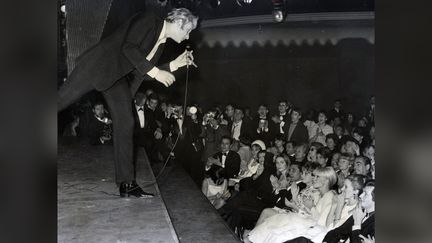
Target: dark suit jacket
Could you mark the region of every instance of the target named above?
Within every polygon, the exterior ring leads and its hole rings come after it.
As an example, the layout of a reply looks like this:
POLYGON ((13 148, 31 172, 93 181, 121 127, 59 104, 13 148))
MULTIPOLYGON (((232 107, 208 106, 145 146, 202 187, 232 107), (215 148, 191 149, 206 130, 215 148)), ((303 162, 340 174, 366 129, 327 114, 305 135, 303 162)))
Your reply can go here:
MULTIPOLYGON (((309 139, 308 131, 307 129, 301 121, 299 121, 292 134, 290 139, 289 140, 292 141, 296 142, 297 144, 302 143, 307 143, 308 145, 309 139)), ((289 130, 290 124, 286 124, 284 127, 284 131, 286 136, 288 141, 289 132, 289 130)))
POLYGON ((252 122, 252 127, 251 125, 252 133, 252 137, 253 141, 258 139, 263 141, 267 147, 271 147, 271 142, 275 136, 275 135, 279 133, 279 126, 273 122, 271 121, 270 117, 266 117, 268 118, 264 119, 268 121, 268 131, 261 131, 259 134, 257 131, 261 119, 257 116, 252 122))
MULTIPOLYGON (((240 134, 239 139, 241 136, 248 135, 250 137, 252 137, 251 127, 251 123, 249 122, 245 119, 243 119, 242 122, 242 124, 240 128, 240 134)), ((232 137, 232 129, 234 122, 228 124, 229 131, 232 137)))
MULTIPOLYGON (((100 121, 93 115, 90 118, 88 126, 88 133, 89 143, 93 145, 98 145, 103 143, 100 141, 100 137, 104 136, 105 132, 109 130, 109 131, 112 131, 110 125, 106 125, 106 124, 100 121)), ((104 144, 110 144, 112 143, 112 139, 110 140, 105 142, 104 144)), ((113 134, 110 132, 111 136, 113 134)))
POLYGON ((349 238, 351 243, 361 243, 362 241, 359 236, 360 234, 366 237, 368 235, 375 236, 375 217, 374 213, 361 224, 361 229, 353 231, 352 228, 354 221, 352 216, 343 224, 337 228, 334 229, 328 232, 323 241, 328 243, 332 243, 332 242, 336 243, 340 242, 341 239, 345 240, 349 238))
MULTIPOLYGON (((76 60, 76 71, 89 76, 80 78, 87 78, 92 84, 96 90, 101 91, 108 89, 118 80, 134 71, 134 76, 131 80, 131 92, 134 94, 144 79, 151 79, 147 74, 157 63, 163 50, 164 44, 160 45, 153 58, 147 62, 146 57, 154 46, 159 36, 163 26, 163 20, 151 13, 144 12, 136 14, 129 19, 111 35, 103 39, 97 44, 80 55, 76 60)), ((166 70, 168 66, 166 65, 161 68, 166 70)))
MULTIPOLYGON (((226 179, 231 178, 233 178, 238 175, 238 174, 240 170, 240 164, 241 160, 239 155, 237 152, 233 151, 229 151, 226 158, 225 163, 225 167, 223 168, 217 165, 212 165, 210 169, 206 173, 208 176, 217 172, 220 176, 226 179)), ((221 163, 222 161, 222 152, 219 152, 215 154, 214 153, 213 158, 218 159, 221 163)))

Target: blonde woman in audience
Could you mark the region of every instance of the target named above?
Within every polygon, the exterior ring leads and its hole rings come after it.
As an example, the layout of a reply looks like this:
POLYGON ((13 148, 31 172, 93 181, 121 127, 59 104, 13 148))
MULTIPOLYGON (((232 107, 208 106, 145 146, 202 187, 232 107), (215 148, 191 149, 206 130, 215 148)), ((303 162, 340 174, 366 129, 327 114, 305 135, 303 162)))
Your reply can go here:
POLYGON ((307 209, 311 205, 310 209, 300 210, 296 212, 280 213, 269 218, 259 225, 254 228, 249 234, 247 238, 250 242, 257 243, 280 243, 302 236, 310 239, 314 242, 321 242, 327 231, 327 218, 330 212, 335 192, 330 189, 336 182, 336 173, 332 167, 326 167, 324 168, 317 168, 314 172, 313 184, 312 185, 314 189, 318 190, 319 194, 319 200, 317 200, 316 205, 311 206, 312 202, 305 203, 307 209))

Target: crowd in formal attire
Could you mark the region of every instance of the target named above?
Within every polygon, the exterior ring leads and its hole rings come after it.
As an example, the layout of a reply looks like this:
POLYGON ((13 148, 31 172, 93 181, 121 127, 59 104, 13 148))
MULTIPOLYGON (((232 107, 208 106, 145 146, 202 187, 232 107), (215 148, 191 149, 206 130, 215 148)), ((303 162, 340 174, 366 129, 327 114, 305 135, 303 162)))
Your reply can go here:
MULTIPOLYGON (((215 106, 205 111, 197 104, 190 105, 185 108, 179 103, 166 101, 152 90, 136 93, 132 106, 135 117, 134 142, 136 147, 144 147, 151 164, 164 163, 168 157, 182 166, 240 239, 245 242, 338 242, 342 241, 359 242, 374 242, 375 160, 375 97, 371 96, 369 102, 364 111, 356 112, 344 112, 341 100, 335 100, 332 109, 311 110, 305 111, 286 100, 278 101, 276 114, 270 114, 268 105, 260 103, 255 115, 234 104, 227 104, 223 107, 215 106)), ((110 120, 99 114, 102 106, 99 102, 93 108, 96 125, 90 139, 93 144, 110 144, 103 127, 109 126, 110 120)))

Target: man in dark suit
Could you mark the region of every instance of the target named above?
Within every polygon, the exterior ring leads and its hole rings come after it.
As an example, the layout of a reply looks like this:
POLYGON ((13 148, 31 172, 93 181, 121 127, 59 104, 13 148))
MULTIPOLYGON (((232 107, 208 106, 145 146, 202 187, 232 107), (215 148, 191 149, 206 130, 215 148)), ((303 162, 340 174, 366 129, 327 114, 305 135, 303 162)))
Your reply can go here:
POLYGON ((112 131, 111 127, 112 121, 106 116, 103 102, 96 102, 93 106, 93 113, 94 115, 90 117, 88 125, 88 133, 89 143, 93 145, 112 144, 112 134, 111 136, 112 131))
POLYGON ((243 109, 239 108, 235 108, 234 110, 233 121, 229 128, 231 132, 231 136, 234 140, 239 141, 239 138, 243 136, 247 136, 251 137, 251 126, 250 122, 245 119, 243 119, 244 117, 244 113, 243 109))
POLYGON ((119 187, 121 197, 129 196, 144 197, 152 196, 144 191, 135 183, 133 160, 133 136, 134 122, 132 108, 132 98, 141 84, 143 80, 150 80, 154 79, 168 87, 175 81, 175 76, 171 73, 181 67, 188 65, 194 65, 192 53, 186 51, 168 64, 159 67, 155 66, 160 57, 167 38, 171 38, 178 43, 189 38, 189 33, 196 27, 198 18, 187 9, 181 8, 172 10, 164 20, 150 13, 145 12, 137 14, 132 17, 111 35, 101 40, 98 44, 86 51, 76 59, 76 66, 58 92, 58 110, 61 111, 76 101, 83 95, 93 89, 101 91, 108 104, 113 121, 113 130, 115 165, 115 179, 119 187))
POLYGON ((284 126, 284 133, 287 137, 287 141, 293 141, 298 144, 303 143, 309 144, 309 139, 308 130, 300 120, 302 115, 300 108, 295 107, 292 109, 291 116, 291 121, 288 126, 284 126))
POLYGON ((158 103, 158 96, 154 93, 150 94, 147 98, 143 93, 137 93, 134 104, 135 126, 134 133, 134 137, 135 145, 144 147, 149 158, 151 163, 160 162, 158 156, 158 148, 163 136, 162 135, 161 122, 157 121, 156 114, 156 110, 158 103))
POLYGON ((229 149, 232 143, 232 138, 227 136, 223 136, 221 144, 221 150, 208 159, 207 164, 205 169, 206 173, 209 177, 214 177, 212 178, 217 184, 217 180, 222 179, 226 179, 233 178, 237 176, 240 170, 240 164, 241 160, 239 154, 236 152, 229 149))
POLYGON ((273 122, 271 120, 268 114, 268 109, 267 105, 263 104, 260 104, 258 108, 257 115, 257 117, 251 122, 253 123, 252 130, 253 128, 252 133, 254 140, 262 140, 268 148, 272 145, 270 143, 273 138, 274 138, 275 134, 279 133, 279 127, 273 122))

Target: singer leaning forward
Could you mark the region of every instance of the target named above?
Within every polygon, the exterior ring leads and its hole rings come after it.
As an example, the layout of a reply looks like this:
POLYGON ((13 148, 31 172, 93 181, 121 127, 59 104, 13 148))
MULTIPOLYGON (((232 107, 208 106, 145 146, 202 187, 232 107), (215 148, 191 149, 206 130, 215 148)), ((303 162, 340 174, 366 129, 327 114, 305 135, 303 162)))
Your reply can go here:
POLYGON ((135 196, 140 198, 153 197, 153 194, 143 191, 136 183, 133 155, 133 129, 134 123, 132 109, 132 99, 141 84, 144 80, 155 80, 169 87, 176 79, 172 72, 182 67, 192 65, 196 67, 192 53, 194 51, 185 51, 172 61, 160 66, 155 66, 163 51, 165 43, 168 37, 178 43, 188 39, 190 32, 196 28, 198 19, 188 9, 181 8, 170 11, 165 19, 161 19, 153 14, 146 12, 137 14, 132 17, 111 35, 103 39, 99 43, 83 53, 76 60, 76 66, 58 92, 58 111, 65 109, 89 91, 94 90, 102 92, 111 114, 113 123, 113 134, 115 170, 115 178, 121 197, 135 196), (134 78, 128 79, 128 75, 134 78))

